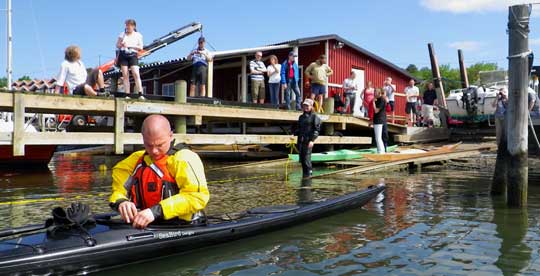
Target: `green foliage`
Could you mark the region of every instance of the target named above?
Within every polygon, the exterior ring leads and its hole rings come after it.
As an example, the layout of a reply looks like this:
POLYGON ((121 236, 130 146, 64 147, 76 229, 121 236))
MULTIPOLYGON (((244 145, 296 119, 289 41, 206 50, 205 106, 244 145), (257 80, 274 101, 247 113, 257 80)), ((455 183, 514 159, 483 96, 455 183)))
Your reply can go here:
POLYGON ((1 79, 0 77, 0 88, 7 88, 7 79, 6 77, 2 77, 1 79))
POLYGON ((24 75, 17 80, 19 81, 26 81, 24 80, 29 81, 33 80, 29 77, 30 76, 25 75, 24 75))
MULTIPOLYGON (((459 68, 452 68, 449 64, 440 65, 441 76, 443 80, 443 84, 447 93, 451 90, 461 88, 461 81, 459 68)), ((496 63, 490 63, 480 62, 467 67, 467 73, 470 84, 477 84, 479 81, 479 71, 491 71, 498 70, 498 67, 496 63)), ((419 71, 414 64, 411 64, 405 69, 418 79, 422 81, 420 85, 421 89, 425 89, 425 85, 433 79, 431 69, 427 67, 422 67, 419 71), (415 69, 417 69, 415 73, 415 69)))

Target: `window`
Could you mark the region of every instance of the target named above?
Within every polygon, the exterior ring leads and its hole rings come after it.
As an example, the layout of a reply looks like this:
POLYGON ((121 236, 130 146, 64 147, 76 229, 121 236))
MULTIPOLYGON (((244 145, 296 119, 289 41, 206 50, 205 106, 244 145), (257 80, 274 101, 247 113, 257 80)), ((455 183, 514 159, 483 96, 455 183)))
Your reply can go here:
POLYGON ((163 96, 167 96, 174 97, 175 95, 175 87, 174 83, 164 83, 166 84, 162 84, 162 94, 163 96))

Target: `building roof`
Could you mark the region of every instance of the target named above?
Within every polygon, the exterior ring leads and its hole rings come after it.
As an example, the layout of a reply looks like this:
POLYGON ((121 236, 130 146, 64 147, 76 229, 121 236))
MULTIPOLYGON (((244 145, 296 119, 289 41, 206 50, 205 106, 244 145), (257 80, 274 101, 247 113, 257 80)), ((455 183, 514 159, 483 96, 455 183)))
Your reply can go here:
MULTIPOLYGON (((259 47, 221 51, 216 51, 215 54, 221 58, 228 58, 243 54, 249 54, 270 49, 275 49, 298 46, 329 40, 334 40, 342 42, 346 45, 363 54, 407 76, 415 79, 417 79, 404 69, 385 59, 335 34, 330 34, 326 35, 316 36, 296 39, 268 45, 259 47)), ((148 63, 141 66, 141 69, 180 64, 188 62, 185 56, 165 61, 148 63)), ((105 76, 111 76, 119 73, 118 69, 105 73, 105 76)))
POLYGON ((356 44, 349 41, 336 34, 330 34, 326 35, 301 38, 293 40, 285 41, 271 45, 289 44, 293 44, 300 45, 323 41, 328 40, 334 40, 342 42, 346 45, 365 55, 370 57, 379 62, 411 78, 416 78, 411 75, 408 71, 381 57, 361 47, 356 44))

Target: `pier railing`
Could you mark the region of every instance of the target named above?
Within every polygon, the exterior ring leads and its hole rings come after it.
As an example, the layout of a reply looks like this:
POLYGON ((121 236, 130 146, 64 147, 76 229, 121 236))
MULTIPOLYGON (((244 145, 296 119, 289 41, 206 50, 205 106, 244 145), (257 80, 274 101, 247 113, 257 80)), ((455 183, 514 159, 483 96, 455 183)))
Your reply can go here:
MULTIPOLYGON (((116 154, 123 154, 124 145, 135 144, 142 144, 142 136, 137 133, 126 133, 124 129, 124 119, 129 116, 142 116, 150 114, 159 114, 184 118, 196 126, 200 126, 206 121, 264 122, 268 123, 293 122, 297 121, 300 112, 287 111, 259 108, 251 108, 191 103, 182 103, 154 101, 127 100, 123 98, 106 98, 69 96, 54 94, 27 93, 22 92, 0 92, 0 111, 13 112, 13 132, 0 132, 0 144, 13 146, 14 155, 19 156, 24 155, 24 146, 45 144, 54 145, 85 145, 89 144, 114 145, 116 154), (114 117, 114 132, 25 132, 25 113, 102 115, 114 117)), ((184 127, 184 131, 175 133, 176 140, 188 144, 236 144, 240 145, 251 144, 290 144, 292 136, 287 135, 223 134, 187 134, 184 127)), ((346 129, 348 125, 363 127, 369 127, 369 120, 349 116, 320 114, 323 124, 333 124, 336 129, 346 129)), ((321 136, 316 142, 320 144, 371 144, 371 137, 333 136, 321 136)), ((404 129, 396 125, 389 125, 389 132, 399 133, 404 129)))

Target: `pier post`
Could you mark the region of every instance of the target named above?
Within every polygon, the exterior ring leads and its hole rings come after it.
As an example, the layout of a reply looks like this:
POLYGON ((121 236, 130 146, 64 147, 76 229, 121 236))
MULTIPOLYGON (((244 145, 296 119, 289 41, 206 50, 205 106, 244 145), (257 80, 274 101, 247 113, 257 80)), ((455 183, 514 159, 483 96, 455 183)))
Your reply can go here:
POLYGON ((509 156, 507 148, 506 119, 501 120, 496 118, 497 148, 497 154, 495 168, 491 188, 491 195, 506 195, 507 191, 508 163, 509 156))
POLYGON ((115 118, 114 131, 115 129, 114 136, 114 150, 115 154, 124 154, 124 143, 123 139, 124 133, 125 109, 125 99, 116 97, 115 100, 115 118))
POLYGON ((528 110, 527 106, 528 96, 528 83, 529 79, 528 68, 528 56, 530 52, 528 44, 529 24, 529 5, 514 5, 509 8, 509 20, 508 24, 509 44, 509 83, 508 87, 509 97, 506 116, 507 147, 509 156, 508 161, 508 171, 507 204, 510 206, 526 206, 527 202, 528 176, 528 110))
MULTIPOLYGON (((334 99, 333 97, 329 97, 325 99, 324 99, 323 103, 324 113, 330 115, 334 113, 334 99)), ((324 123, 323 126, 323 132, 325 136, 333 136, 334 134, 334 124, 332 123, 324 123)), ((333 151, 334 149, 334 145, 330 144, 326 146, 326 150, 329 151, 333 151)))
POLYGON ((437 94, 437 99, 440 99, 440 105, 441 105, 445 108, 447 107, 446 102, 445 96, 444 89, 440 72, 438 62, 436 57, 434 48, 432 43, 428 43, 428 49, 430 58, 433 80, 434 78, 434 84, 437 94))
MULTIPOLYGON (((180 80, 175 82, 175 103, 180 103, 182 104, 187 102, 187 82, 184 80, 180 80)), ((184 116, 176 116, 175 119, 174 123, 175 127, 175 133, 180 134, 186 134, 187 130, 186 123, 186 117, 184 116)))
POLYGON ((20 93, 21 92, 13 93, 13 105, 14 115, 13 119, 14 123, 13 128, 12 142, 13 148, 13 156, 25 156, 25 143, 24 139, 25 131, 25 111, 24 94, 20 93))
POLYGON ((467 69, 464 63, 464 59, 463 52, 461 49, 458 49, 458 58, 460 71, 461 81, 461 86, 462 88, 466 88, 469 87, 469 82, 467 73, 467 69))
POLYGON ((208 98, 212 98, 213 96, 213 81, 214 67, 213 60, 212 60, 208 62, 208 69, 206 90, 207 96, 208 98))
POLYGON ((111 83, 110 90, 111 94, 113 94, 117 92, 118 92, 118 77, 114 76, 111 79, 111 83))

